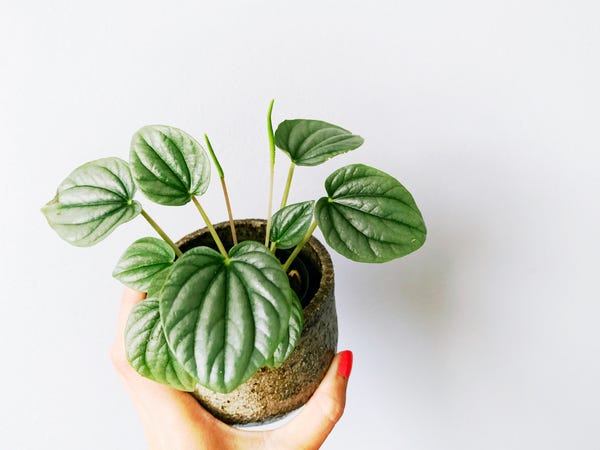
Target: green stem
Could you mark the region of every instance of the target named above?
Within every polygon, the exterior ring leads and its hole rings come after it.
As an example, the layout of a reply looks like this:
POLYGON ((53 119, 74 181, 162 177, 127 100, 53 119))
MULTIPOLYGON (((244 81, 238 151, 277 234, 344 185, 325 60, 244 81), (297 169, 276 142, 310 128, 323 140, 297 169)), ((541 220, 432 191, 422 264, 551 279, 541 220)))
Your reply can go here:
POLYGON ((308 241, 316 228, 317 224, 316 220, 314 220, 311 225, 309 229, 305 235, 302 240, 294 249, 284 264, 283 269, 287 272, 291 264, 300 252, 304 246, 308 241))
POLYGON ((290 190, 292 179, 294 174, 295 164, 291 162, 285 187, 280 207, 280 209, 286 206, 290 190))
POLYGON ((271 116, 274 103, 273 99, 269 106, 267 116, 267 127, 270 152, 270 169, 268 203, 267 222, 265 240, 265 246, 268 247, 270 238, 273 197, 274 170, 275 166, 275 151, 274 136, 271 116))
POLYGON ((234 222, 228 193, 224 177, 220 179, 225 199, 229 220, 232 237, 234 245, 238 244, 236 231, 234 222))
POLYGON ((162 229, 150 216, 146 211, 142 209, 141 214, 161 237, 164 241, 172 247, 176 255, 179 257, 183 256, 183 253, 181 251, 162 229))
POLYGON ((233 241, 234 245, 237 245, 237 237, 234 223, 233 218, 231 206, 227 189, 223 170, 217 158, 207 134, 204 134, 205 140, 207 144, 208 149, 214 164, 219 174, 221 181, 222 188, 224 195, 228 214, 233 241))
POLYGON ((200 204, 196 196, 191 196, 193 201, 201 215, 205 223, 217 246, 221 254, 228 260, 228 255, 221 240, 217 234, 213 226, 204 210, 200 204))

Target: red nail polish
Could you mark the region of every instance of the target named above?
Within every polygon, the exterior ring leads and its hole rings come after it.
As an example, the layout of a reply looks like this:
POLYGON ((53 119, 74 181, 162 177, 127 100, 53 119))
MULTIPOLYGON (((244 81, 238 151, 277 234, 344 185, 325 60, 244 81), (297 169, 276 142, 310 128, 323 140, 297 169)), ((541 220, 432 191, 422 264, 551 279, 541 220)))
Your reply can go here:
POLYGON ((350 350, 346 350, 341 352, 338 367, 338 374, 345 378, 349 378, 352 369, 353 359, 353 354, 350 350))

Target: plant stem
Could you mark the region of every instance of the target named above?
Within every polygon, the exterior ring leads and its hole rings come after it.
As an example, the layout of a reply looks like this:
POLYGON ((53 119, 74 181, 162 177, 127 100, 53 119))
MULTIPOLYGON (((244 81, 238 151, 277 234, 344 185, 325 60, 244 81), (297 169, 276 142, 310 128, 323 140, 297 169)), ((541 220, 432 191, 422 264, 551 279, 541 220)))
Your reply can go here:
POLYGON ((293 162, 291 162, 285 187, 280 207, 280 209, 286 206, 289 194, 291 184, 294 173, 295 165, 293 162))
MULTIPOLYGON (((295 164, 291 162, 285 187, 281 203, 280 208, 281 209, 286 206, 290 190, 292 179, 294 174, 295 164)), ((277 243, 273 242, 270 247, 270 252, 275 253, 276 248, 276 244, 277 243)))
POLYGON ((284 271, 288 272, 287 271, 293 261, 297 256, 308 241, 316 228, 317 224, 316 220, 313 220, 312 224, 300 243, 296 246, 286 261, 283 266, 284 271))
POLYGON ((221 240, 217 234, 213 226, 204 210, 200 204, 196 196, 191 196, 193 201, 201 215, 205 223, 217 246, 221 254, 228 260, 228 255, 221 240))
POLYGON ((229 197, 226 185, 224 173, 220 164, 217 158, 207 134, 204 134, 205 140, 207 144, 209 151, 220 177, 222 188, 224 195, 228 214, 232 236, 233 241, 234 245, 237 245, 237 237, 229 197))
POLYGON ((141 214, 161 237, 164 241, 172 247, 176 255, 179 257, 183 256, 183 253, 181 251, 162 229, 150 216, 146 211, 142 209, 141 214))
POLYGON ((236 231, 232 213, 230 202, 226 185, 224 176, 221 180, 221 183, 225 199, 228 214, 232 236, 233 241, 234 245, 238 244, 236 231))
POLYGON ((271 222, 273 195, 274 172, 275 162, 275 153, 274 136, 271 116, 274 103, 272 99, 269 106, 267 116, 267 127, 270 152, 270 166, 269 189, 267 221, 265 240, 265 246, 268 247, 270 238, 271 222))

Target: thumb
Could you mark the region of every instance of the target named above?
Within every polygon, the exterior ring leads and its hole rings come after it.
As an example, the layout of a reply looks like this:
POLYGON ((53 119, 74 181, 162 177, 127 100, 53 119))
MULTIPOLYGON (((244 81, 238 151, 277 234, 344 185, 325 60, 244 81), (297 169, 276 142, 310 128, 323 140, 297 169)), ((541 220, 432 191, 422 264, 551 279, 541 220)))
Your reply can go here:
POLYGON ((296 449, 318 449, 325 440, 344 412, 348 380, 352 367, 353 355, 351 351, 347 350, 336 355, 325 377, 309 401, 295 418, 289 423, 275 431, 275 439, 283 448, 296 449))

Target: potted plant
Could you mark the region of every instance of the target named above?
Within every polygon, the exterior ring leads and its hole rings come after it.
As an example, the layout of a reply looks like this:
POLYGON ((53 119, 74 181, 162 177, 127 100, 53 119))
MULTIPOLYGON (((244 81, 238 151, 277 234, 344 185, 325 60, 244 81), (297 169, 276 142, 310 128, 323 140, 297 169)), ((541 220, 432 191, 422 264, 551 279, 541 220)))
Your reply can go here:
POLYGON ((141 237, 127 248, 117 263, 112 275, 128 287, 147 293, 147 298, 131 312, 126 331, 126 351, 131 364, 142 376, 194 394, 214 415, 230 423, 245 423, 270 420, 291 411, 307 401, 328 368, 337 343, 337 322, 333 292, 333 268, 327 251, 312 235, 318 226, 330 248, 353 261, 373 263, 385 262, 412 253, 425 242, 426 230, 423 218, 410 193, 392 176, 363 164, 348 165, 335 170, 326 180, 323 198, 287 205, 295 166, 314 166, 359 147, 364 139, 338 126, 318 120, 295 119, 282 121, 273 133, 270 102, 267 117, 270 158, 268 211, 266 219, 234 221, 223 170, 206 135, 207 152, 192 136, 177 128, 161 125, 144 126, 133 135, 128 162, 113 156, 80 165, 59 185, 55 197, 41 209, 48 222, 65 241, 77 246, 91 246, 105 238, 118 226, 141 215, 160 237, 141 237), (207 226, 175 243, 134 197, 138 188, 151 201, 172 207, 193 203, 207 226), (209 186, 211 169, 209 153, 221 181, 229 220, 213 226, 199 199, 209 186), (290 167, 278 212, 273 213, 273 186, 276 146, 290 158, 290 167))

